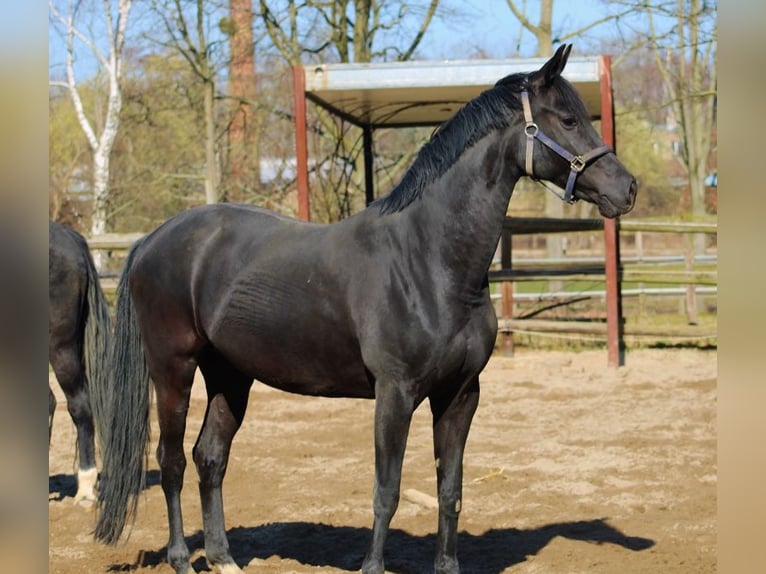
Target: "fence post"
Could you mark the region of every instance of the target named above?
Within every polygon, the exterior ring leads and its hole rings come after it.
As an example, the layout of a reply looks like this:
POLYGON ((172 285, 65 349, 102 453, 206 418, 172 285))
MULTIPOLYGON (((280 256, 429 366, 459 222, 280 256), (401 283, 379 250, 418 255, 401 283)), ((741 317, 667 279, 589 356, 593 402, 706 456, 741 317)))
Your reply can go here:
MULTIPOLYGON (((646 294, 644 293, 645 283, 641 281, 638 285, 639 290, 638 299, 638 317, 644 317, 646 313, 646 294)), ((635 248, 637 260, 642 263, 644 255, 643 244, 643 231, 635 231, 635 248)))
MULTIPOLYGON (((696 287, 695 283, 686 285, 686 307, 687 321, 689 325, 698 325, 696 287)), ((686 271, 691 275, 694 269, 695 255, 695 234, 687 234, 686 240, 685 267, 686 271)))
MULTIPOLYGON (((622 337, 622 323, 621 300, 619 272, 619 235, 617 219, 605 219, 604 224, 605 250, 605 268, 607 311, 607 336, 608 366, 617 367, 624 364, 624 353, 622 337)), ((601 106, 601 127, 602 137, 606 145, 611 146, 616 149, 615 140, 613 98, 611 68, 611 57, 607 55, 601 57, 600 76, 601 106)))
MULTIPOLYGON (((510 280, 505 280, 501 282, 501 313, 504 320, 509 321, 513 315, 513 282, 510 280)), ((504 228, 501 234, 501 269, 506 269, 510 270, 512 267, 512 234, 510 229, 504 228)), ((507 356, 513 356, 514 350, 513 333, 510 329, 501 333, 501 346, 503 354, 507 356)))

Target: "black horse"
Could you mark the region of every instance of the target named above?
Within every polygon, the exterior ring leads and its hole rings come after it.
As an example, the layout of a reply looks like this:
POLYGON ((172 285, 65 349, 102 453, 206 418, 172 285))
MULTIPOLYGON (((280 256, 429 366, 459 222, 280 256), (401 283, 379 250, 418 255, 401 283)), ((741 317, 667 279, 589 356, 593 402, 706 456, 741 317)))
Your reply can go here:
POLYGON ((148 430, 149 379, 154 381, 160 434, 157 454, 169 518, 168 561, 178 574, 192 571, 183 532, 180 494, 186 461, 182 443, 194 370, 199 367, 205 380, 209 406, 192 454, 199 476, 206 559, 225 573, 240 571, 230 554, 225 531, 221 487, 233 437, 242 422, 253 379, 289 392, 321 396, 374 398, 375 469, 372 540, 361 567, 366 574, 384 572, 383 550, 389 523, 397 507, 404 450, 413 411, 427 397, 432 414, 439 508, 435 572, 457 573, 456 532, 461 504, 463 451, 479 395, 479 375, 494 349, 497 323, 490 297, 487 275, 515 183, 525 174, 566 186, 571 196, 598 204, 602 216, 615 217, 632 209, 637 183, 598 136, 575 89, 561 77, 571 46, 563 46, 538 72, 508 76, 470 102, 438 130, 393 192, 352 217, 332 225, 306 223, 249 206, 225 204, 196 208, 177 215, 142 240, 131 250, 119 288, 111 403, 116 405, 104 458, 96 538, 113 544, 135 512, 141 481, 148 430))
MULTIPOLYGON (((98 275, 86 241, 79 233, 59 223, 49 222, 49 360, 67 401, 67 407, 77 431, 77 448, 79 456, 78 485, 75 501, 95 501, 95 489, 97 477, 95 447, 94 410, 97 422, 101 419, 93 393, 106 387, 101 380, 106 374, 110 328, 109 309, 100 285, 98 275)), ((49 443, 56 403, 55 397, 49 385, 49 443)))

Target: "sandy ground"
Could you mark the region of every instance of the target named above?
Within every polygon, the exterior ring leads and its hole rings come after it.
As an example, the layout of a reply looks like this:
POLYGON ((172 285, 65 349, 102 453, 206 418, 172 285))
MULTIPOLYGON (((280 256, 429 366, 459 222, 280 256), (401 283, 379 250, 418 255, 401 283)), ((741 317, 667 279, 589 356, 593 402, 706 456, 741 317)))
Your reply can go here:
MULTIPOLYGON (((518 351, 513 358, 494 356, 482 377, 482 398, 468 439, 458 554, 464 573, 712 573, 716 571, 716 352, 688 349, 629 351, 625 368, 607 368, 605 351, 567 352, 518 351)), ((372 401, 310 398, 287 394, 255 384, 244 425, 236 437, 224 487, 227 527, 234 557, 245 572, 281 573, 356 571, 360 567, 370 534, 373 470, 372 401)), ((93 511, 74 504, 74 430, 58 385, 52 385, 59 398, 49 456, 49 573, 65 574, 124 571, 173 574, 164 560, 167 537, 166 511, 156 464, 152 457, 149 480, 130 539, 113 548, 92 541, 93 511)), ((397 574, 432 572, 436 511, 403 497, 387 543, 386 569, 397 574)), ((191 451, 205 408, 204 388, 195 383, 186 438, 188 464, 183 495, 185 527, 196 571, 209 571, 202 548, 201 516, 191 451)), ((402 490, 435 495, 429 409, 424 405, 415 413, 406 454, 402 490)))

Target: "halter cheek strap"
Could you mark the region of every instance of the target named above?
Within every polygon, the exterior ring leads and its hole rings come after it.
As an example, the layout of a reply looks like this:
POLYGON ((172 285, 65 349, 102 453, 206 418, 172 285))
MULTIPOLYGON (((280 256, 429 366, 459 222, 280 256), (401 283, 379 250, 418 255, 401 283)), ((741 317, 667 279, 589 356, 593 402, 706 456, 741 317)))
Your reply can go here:
MULTIPOLYGON (((529 100, 528 90, 524 90, 520 93, 525 121, 526 147, 525 168, 527 175, 541 184, 564 201, 571 204, 576 200, 573 195, 577 175, 581 172, 594 160, 608 153, 613 153, 613 149, 609 146, 605 145, 600 146, 582 155, 575 155, 568 151, 542 132, 533 120, 529 100), (570 171, 565 190, 563 195, 550 187, 544 181, 534 177, 533 162, 534 143, 536 139, 570 163, 570 171)), ((551 182, 547 182, 552 186, 561 189, 551 182)))

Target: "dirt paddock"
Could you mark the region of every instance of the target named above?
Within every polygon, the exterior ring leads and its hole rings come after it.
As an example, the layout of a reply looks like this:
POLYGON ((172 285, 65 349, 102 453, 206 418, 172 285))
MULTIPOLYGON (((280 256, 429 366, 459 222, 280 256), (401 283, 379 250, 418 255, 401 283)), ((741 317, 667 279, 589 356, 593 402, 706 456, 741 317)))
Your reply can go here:
MULTIPOLYGON (((470 432, 464 464, 464 485, 458 549, 464 573, 712 573, 716 571, 716 352, 690 349, 648 349, 628 352, 625 368, 606 368, 606 351, 564 352, 518 351, 513 358, 493 357, 482 377, 482 398, 470 432)), ((243 427, 236 437, 223 490, 227 525, 233 556, 245 572, 273 573, 358 571, 370 536, 373 470, 372 401, 310 398, 287 394, 255 384, 243 427)), ((151 467, 137 518, 128 541, 109 548, 93 541, 94 511, 74 505, 74 429, 58 385, 52 380, 58 402, 49 457, 49 573, 124 572, 173 574, 165 562, 166 512, 154 452, 158 431, 153 423, 151 467)), ((428 407, 424 404, 415 413, 405 459, 401 500, 386 547, 386 569, 397 574, 431 572, 437 513, 428 504, 436 492, 428 407)), ((182 498, 186 533, 196 571, 209 571, 202 547, 200 508, 191 451, 206 406, 202 383, 194 387, 186 438, 188 464, 182 498)))

